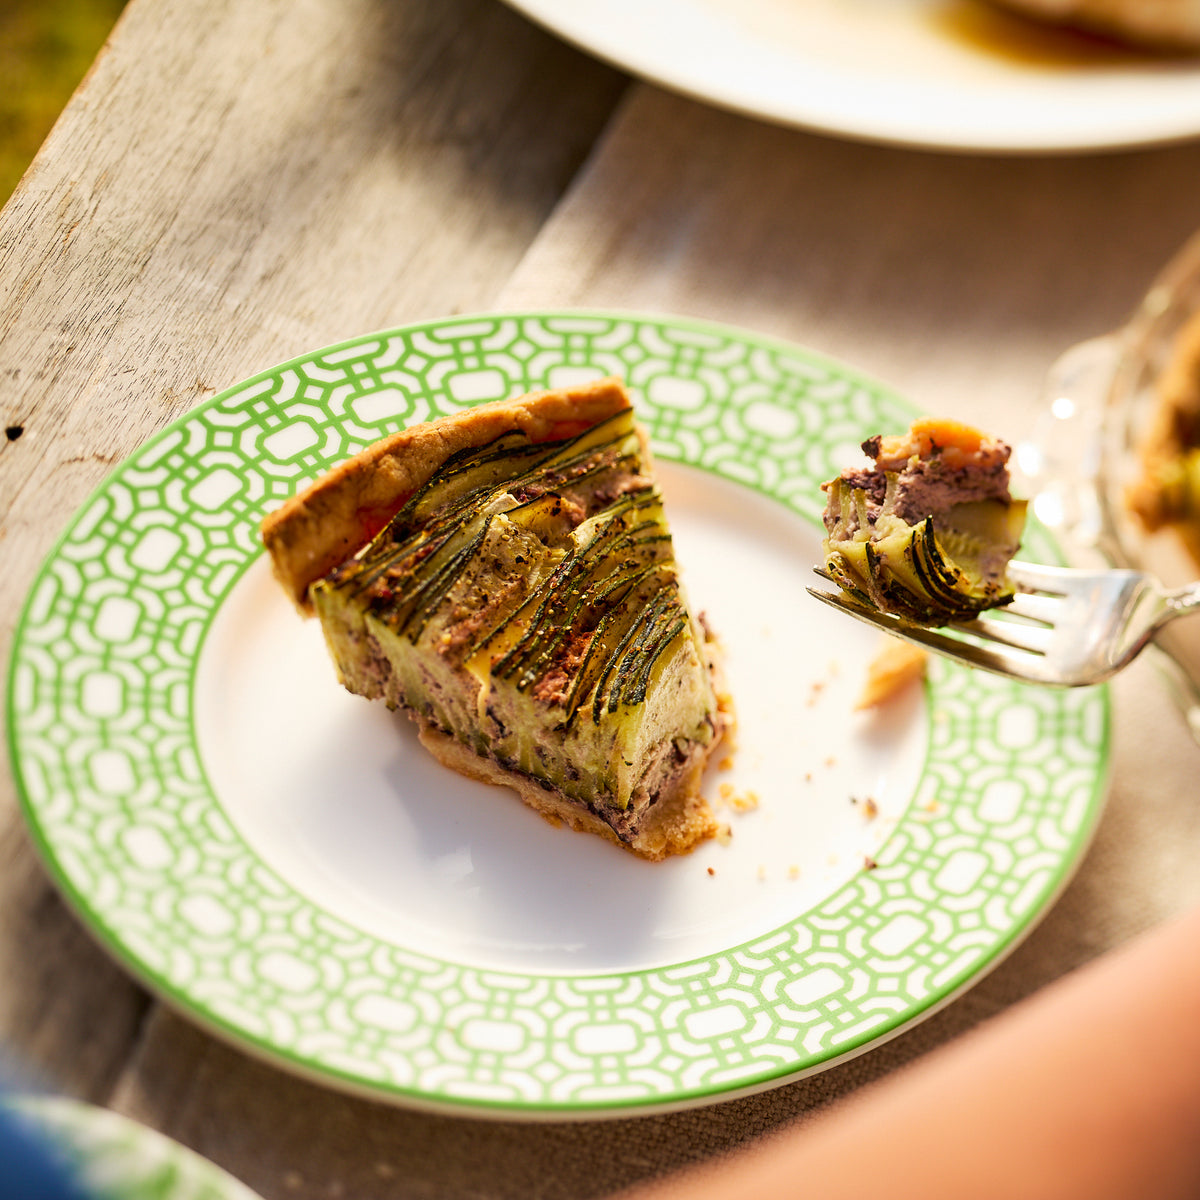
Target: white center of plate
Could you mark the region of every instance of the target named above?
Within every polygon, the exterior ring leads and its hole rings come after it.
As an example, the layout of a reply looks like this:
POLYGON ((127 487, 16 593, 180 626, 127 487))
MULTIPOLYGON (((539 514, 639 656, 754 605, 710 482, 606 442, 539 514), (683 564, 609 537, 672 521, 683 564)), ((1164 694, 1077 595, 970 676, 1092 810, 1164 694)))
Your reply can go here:
POLYGON ((927 742, 925 702, 919 687, 877 713, 852 711, 881 636, 816 602, 804 592, 821 552, 818 532, 771 500, 705 473, 661 462, 660 477, 689 596, 720 636, 739 719, 735 742, 710 769, 704 789, 732 836, 663 863, 649 864, 596 837, 553 827, 518 801, 512 792, 458 777, 421 749, 408 718, 346 693, 337 683, 317 623, 298 617, 260 560, 246 574, 218 613, 200 656, 195 726, 205 767, 222 808, 262 861, 324 912, 393 944, 440 959, 518 972, 603 972, 637 970, 709 957, 793 921, 866 866, 913 799, 927 742))

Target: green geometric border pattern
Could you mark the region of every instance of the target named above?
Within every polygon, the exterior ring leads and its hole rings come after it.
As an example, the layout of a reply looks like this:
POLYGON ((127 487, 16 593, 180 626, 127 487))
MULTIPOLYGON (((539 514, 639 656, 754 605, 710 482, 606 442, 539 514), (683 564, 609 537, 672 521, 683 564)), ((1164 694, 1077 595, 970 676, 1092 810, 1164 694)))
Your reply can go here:
POLYGON ((1108 699, 1105 689, 1033 690, 937 661, 930 674, 930 743, 917 796, 870 869, 788 925, 708 959, 610 975, 512 974, 424 957, 333 919, 269 870, 235 830, 207 781, 191 718, 196 665, 213 614, 259 551, 258 519, 323 469, 398 427, 473 404, 610 372, 626 379, 657 454, 739 481, 819 523, 821 484, 869 433, 906 427, 913 411, 878 384, 804 349, 715 325, 617 313, 579 312, 458 318, 363 337, 282 365, 214 397, 151 440, 97 489, 41 570, 18 628, 9 680, 9 745, 27 817, 54 876, 91 927, 130 969, 195 1019, 285 1066, 372 1096, 461 1111, 574 1115, 673 1107, 772 1085, 854 1053, 927 1013, 996 962, 1051 902, 1080 858, 1103 800, 1108 744, 1108 699))

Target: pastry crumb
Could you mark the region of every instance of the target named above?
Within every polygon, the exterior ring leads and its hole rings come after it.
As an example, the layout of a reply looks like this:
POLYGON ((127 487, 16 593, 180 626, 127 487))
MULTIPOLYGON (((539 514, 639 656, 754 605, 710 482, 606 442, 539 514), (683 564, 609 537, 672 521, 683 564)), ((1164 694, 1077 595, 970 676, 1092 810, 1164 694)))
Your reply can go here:
POLYGON ((879 812, 878 804, 873 797, 869 796, 860 801, 857 797, 851 796, 850 800, 853 805, 860 806, 865 819, 868 821, 872 821, 878 816, 879 812))
POLYGON ((876 869, 879 864, 874 858, 867 854, 864 858, 863 869, 869 871, 876 869))
POLYGON ((710 876, 715 876, 715 869, 710 865, 707 869, 707 874, 710 876))
POLYGON ((759 798, 757 793, 749 788, 741 792, 731 784, 725 783, 719 786, 718 793, 722 804, 737 812, 745 812, 752 811, 759 806, 759 798))
POLYGON ((911 685, 924 678, 927 668, 928 654, 924 649, 885 634, 883 645, 868 666, 865 686, 854 706, 856 711, 877 708, 898 696, 911 685))
POLYGON ((838 674, 838 665, 835 661, 827 665, 825 676, 810 683, 807 698, 805 702, 807 707, 814 707, 821 695, 838 674))

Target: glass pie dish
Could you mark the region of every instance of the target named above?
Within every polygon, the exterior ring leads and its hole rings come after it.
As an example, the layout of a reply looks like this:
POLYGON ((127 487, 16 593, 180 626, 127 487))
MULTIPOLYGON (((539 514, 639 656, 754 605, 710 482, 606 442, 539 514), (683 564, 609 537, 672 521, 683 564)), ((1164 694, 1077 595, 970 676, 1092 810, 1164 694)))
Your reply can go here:
MULTIPOLYGON (((1194 335, 1200 318, 1200 236, 1195 234, 1159 273, 1128 321, 1116 331, 1078 344, 1061 355, 1047 375, 1043 411, 1030 441, 1017 449, 1018 468, 1036 518, 1059 533, 1073 560, 1082 565, 1108 564, 1149 571, 1168 586, 1181 586, 1200 578, 1200 507, 1190 506, 1175 519, 1152 530, 1136 511, 1136 496, 1151 487, 1146 465, 1147 447, 1171 421, 1171 403, 1163 380, 1178 372, 1185 357, 1194 388, 1200 396, 1200 340, 1194 335)), ((1157 635, 1158 659, 1195 735, 1200 741, 1200 621, 1179 621, 1157 635)), ((1186 488, 1186 468, 1181 456, 1176 486, 1186 488)))

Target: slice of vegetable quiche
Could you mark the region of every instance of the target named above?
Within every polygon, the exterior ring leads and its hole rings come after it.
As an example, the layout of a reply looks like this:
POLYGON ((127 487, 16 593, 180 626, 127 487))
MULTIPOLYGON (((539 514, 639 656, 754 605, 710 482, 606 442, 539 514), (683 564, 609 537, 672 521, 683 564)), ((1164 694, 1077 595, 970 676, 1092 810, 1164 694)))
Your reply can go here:
POLYGON ((861 448, 873 461, 869 468, 852 468, 822 486, 827 493, 825 553, 827 573, 848 593, 862 603, 921 624, 936 625, 969 618, 986 609, 1004 605, 1014 597, 1006 567, 1018 549, 1026 516, 1026 503, 1010 496, 1009 445, 955 421, 921 418, 903 435, 869 438, 861 448))
POLYGON ((425 746, 445 764, 466 775, 514 788, 526 803, 553 821, 602 835, 650 860, 687 851, 718 828, 700 792, 701 773, 729 723, 728 701, 718 694, 714 641, 688 607, 648 449, 623 385, 609 378, 575 389, 543 392, 480 407, 400 431, 342 464, 264 520, 262 532, 278 578, 302 610, 317 612, 341 682, 351 691, 410 712, 425 746))

